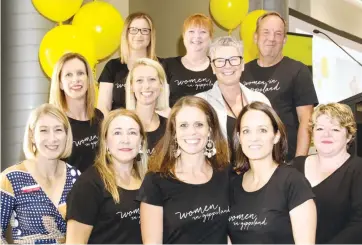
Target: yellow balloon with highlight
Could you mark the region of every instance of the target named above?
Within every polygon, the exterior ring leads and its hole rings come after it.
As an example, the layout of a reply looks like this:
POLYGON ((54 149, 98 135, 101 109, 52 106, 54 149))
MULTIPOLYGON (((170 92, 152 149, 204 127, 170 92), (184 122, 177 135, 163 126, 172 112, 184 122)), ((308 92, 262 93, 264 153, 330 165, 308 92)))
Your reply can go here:
POLYGON ((249 0, 210 0, 210 11, 213 17, 217 23, 226 29, 230 31, 236 28, 243 20, 247 14, 249 9, 249 0))
POLYGON ((254 10, 247 15, 241 25, 240 32, 240 38, 242 39, 244 46, 244 62, 246 63, 256 58, 257 58, 258 51, 257 46, 254 41, 254 34, 256 30, 256 26, 258 18, 264 14, 268 12, 264 10, 254 10))
POLYGON ((32 0, 32 2, 34 6, 37 10, 40 13, 45 17, 53 21, 57 22, 61 22, 65 21, 69 19, 78 11, 81 6, 83 2, 83 0, 32 0))
POLYGON ((81 28, 89 32, 93 37, 96 47, 96 58, 99 60, 103 59, 110 55, 115 51, 116 51, 120 44, 121 33, 123 28, 124 22, 121 15, 115 7, 111 4, 104 2, 99 1, 95 1, 85 4, 77 13, 73 19, 72 24, 81 28))
POLYGON ((43 38, 40 45, 39 52, 39 60, 42 68, 49 78, 52 76, 53 70, 55 65, 61 56, 69 52, 73 52, 78 53, 84 56, 92 68, 96 65, 97 61, 95 55, 95 46, 93 41, 91 37, 85 32, 79 28, 75 26, 71 25, 60 25, 50 30, 43 38))

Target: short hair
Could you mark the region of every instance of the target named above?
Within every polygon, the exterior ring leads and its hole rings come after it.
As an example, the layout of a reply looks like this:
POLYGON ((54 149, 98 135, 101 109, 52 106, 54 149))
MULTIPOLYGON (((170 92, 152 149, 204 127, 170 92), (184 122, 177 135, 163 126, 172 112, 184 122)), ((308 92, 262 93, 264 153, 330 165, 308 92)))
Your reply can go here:
POLYGON ((211 38, 213 37, 214 31, 213 23, 211 18, 201 13, 196 13, 186 18, 183 24, 182 35, 183 37, 187 29, 188 29, 193 26, 204 28, 208 31, 211 38))
POLYGON ((279 13, 274 11, 269 11, 271 12, 268 12, 259 17, 256 24, 256 33, 258 32, 260 27, 261 21, 269 16, 275 16, 279 17, 282 21, 284 25, 284 34, 286 35, 288 31, 288 27, 287 22, 279 13))
POLYGON ((155 110, 163 110, 169 107, 169 87, 167 83, 167 78, 164 70, 161 64, 154 60, 147 58, 141 58, 136 60, 132 68, 127 77, 126 82, 125 88, 126 94, 126 108, 133 111, 136 107, 136 99, 134 94, 132 91, 132 86, 134 75, 134 71, 136 67, 142 66, 146 66, 153 67, 156 71, 161 84, 161 92, 158 98, 157 98, 155 110))
POLYGON ((25 155, 26 159, 33 159, 36 157, 37 151, 33 149, 33 140, 35 128, 40 117, 44 115, 50 115, 54 117, 60 121, 63 125, 66 133, 66 144, 63 152, 60 154, 59 159, 61 159, 69 157, 72 151, 73 138, 70 124, 66 115, 57 107, 51 104, 46 103, 41 105, 35 109, 31 112, 26 124, 24 137, 23 142, 23 151, 25 155))
POLYGON ((138 116, 133 112, 122 108, 120 109, 114 110, 109 113, 102 122, 101 127, 99 143, 99 148, 97 156, 95 162, 95 166, 105 186, 105 188, 111 195, 116 204, 120 202, 118 187, 116 183, 116 177, 115 173, 113 169, 113 161, 111 156, 107 152, 107 145, 106 141, 110 124, 116 118, 120 116, 125 116, 133 119, 138 125, 140 129, 140 134, 142 138, 142 153, 139 162, 136 157, 134 160, 132 173, 138 178, 142 181, 144 178, 147 171, 147 163, 148 159, 147 150, 147 140, 146 133, 142 124, 138 116))
POLYGON ((150 43, 147 48, 147 58, 153 59, 154 60, 158 60, 156 54, 156 30, 154 26, 152 18, 148 14, 141 12, 137 12, 130 14, 126 19, 124 25, 121 36, 120 51, 120 57, 121 63, 126 64, 128 63, 129 59, 129 46, 128 37, 129 33, 128 33, 131 23, 136 19, 145 19, 148 23, 150 27, 151 30, 150 35, 150 43))
POLYGON ((159 172, 164 176, 168 176, 173 178, 177 178, 174 171, 177 158, 175 158, 174 153, 177 148, 175 144, 176 126, 176 117, 182 108, 187 107, 194 107, 200 109, 206 116, 208 125, 211 129, 210 133, 210 137, 214 142, 217 154, 208 159, 213 169, 218 170, 222 169, 229 164, 229 152, 228 143, 224 137, 220 128, 219 120, 215 111, 211 105, 204 99, 194 96, 184 96, 178 100, 172 108, 167 123, 165 132, 163 138, 161 138, 155 148, 154 152, 150 158, 149 167, 151 172, 159 172))
POLYGON ((237 171, 243 173, 250 169, 250 163, 248 157, 243 153, 239 138, 240 133, 241 129, 240 125, 243 117, 248 111, 254 110, 259 111, 264 113, 268 116, 271 122, 275 135, 278 131, 280 134, 280 138, 278 142, 273 147, 273 151, 272 153, 273 159, 276 163, 281 164, 285 163, 285 159, 287 152, 287 137, 284 125, 279 117, 272 107, 262 102, 254 102, 245 106, 240 113, 236 121, 235 130, 233 136, 233 140, 235 151, 235 166, 237 171))
POLYGON ((350 107, 347 105, 339 103, 329 103, 327 104, 321 104, 316 107, 313 113, 309 123, 309 131, 312 135, 317 119, 322 115, 326 115, 329 117, 338 121, 341 127, 346 129, 347 131, 347 137, 351 137, 351 139, 348 143, 349 146, 352 143, 355 138, 357 130, 356 122, 354 116, 354 115, 350 107))
POLYGON ((92 121, 95 116, 95 85, 92 68, 90 66, 85 57, 80 54, 76 53, 66 53, 57 62, 53 71, 50 90, 49 103, 54 105, 60 108, 65 113, 68 109, 65 92, 60 88, 61 78, 62 71, 65 63, 73 59, 77 59, 84 63, 86 69, 86 73, 88 78, 87 80, 88 88, 86 94, 86 110, 88 118, 92 121))
POLYGON ((233 37, 229 36, 223 36, 214 40, 210 46, 209 51, 209 55, 211 59, 213 59, 215 54, 216 50, 221 47, 235 47, 241 56, 243 55, 243 43, 233 37))

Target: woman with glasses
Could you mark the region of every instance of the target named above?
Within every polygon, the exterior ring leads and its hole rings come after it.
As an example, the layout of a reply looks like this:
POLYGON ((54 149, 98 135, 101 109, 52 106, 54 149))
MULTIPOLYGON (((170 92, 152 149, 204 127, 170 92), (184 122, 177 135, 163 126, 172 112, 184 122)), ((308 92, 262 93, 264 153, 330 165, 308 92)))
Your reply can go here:
POLYGON ((229 36, 224 36, 215 40, 210 47, 209 54, 212 65, 212 69, 217 78, 217 80, 211 89, 205 92, 200 93, 196 95, 205 99, 213 106, 217 113, 219 121, 224 137, 228 137, 230 144, 236 119, 243 107, 255 101, 263 102, 270 105, 269 101, 261 92, 255 92, 250 90, 240 83, 240 78, 244 68, 243 57, 242 59, 243 47, 241 42, 229 36))
POLYGON ((212 71, 211 64, 207 54, 208 49, 213 33, 213 24, 210 18, 202 14, 195 14, 190 16, 184 21, 183 28, 183 40, 186 50, 186 55, 182 57, 181 56, 164 59, 163 63, 170 89, 170 106, 172 107, 179 98, 188 95, 194 95, 197 93, 203 92, 211 88, 216 80, 216 78, 212 71))
POLYGON ((112 110, 123 107, 124 109, 126 107, 125 100, 125 86, 126 78, 136 60, 140 58, 148 58, 158 60, 155 53, 155 49, 156 35, 152 19, 148 14, 137 12, 130 15, 126 18, 121 38, 120 58, 112 59, 105 66, 99 78, 100 85, 99 88, 98 108, 106 115, 112 110))

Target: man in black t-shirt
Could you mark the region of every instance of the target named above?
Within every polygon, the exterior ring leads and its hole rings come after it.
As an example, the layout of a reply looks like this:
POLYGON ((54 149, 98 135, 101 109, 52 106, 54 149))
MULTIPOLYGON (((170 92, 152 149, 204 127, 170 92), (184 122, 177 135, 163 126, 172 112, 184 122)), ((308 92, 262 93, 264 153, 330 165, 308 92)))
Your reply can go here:
POLYGON ((313 107, 317 105, 318 101, 311 74, 307 67, 300 62, 283 56, 282 52, 286 39, 287 28, 285 20, 276 12, 268 12, 258 19, 256 31, 254 35, 254 40, 258 46, 259 54, 259 58, 247 63, 241 78, 241 83, 252 90, 264 93, 268 99, 286 127, 288 138, 288 147, 287 162, 296 156, 307 155, 309 150, 310 140, 310 135, 308 131, 308 123, 313 111, 313 107))

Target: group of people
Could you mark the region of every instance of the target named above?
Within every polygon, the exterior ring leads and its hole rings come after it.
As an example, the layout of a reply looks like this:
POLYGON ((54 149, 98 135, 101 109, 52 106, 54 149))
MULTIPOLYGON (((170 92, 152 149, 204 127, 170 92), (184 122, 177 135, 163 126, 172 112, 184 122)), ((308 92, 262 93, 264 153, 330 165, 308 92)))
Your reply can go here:
POLYGON ((58 62, 54 70, 51 85, 49 103, 41 105, 30 114, 25 131, 23 146, 26 159, 1 173, 1 230, 2 242, 17 243, 117 244, 204 243, 216 244, 237 243, 282 243, 292 244, 339 243, 343 244, 362 243, 362 160, 347 151, 356 134, 356 124, 351 108, 339 103, 331 103, 315 107, 318 103, 310 72, 305 65, 282 55, 287 29, 285 21, 277 12, 269 12, 258 19, 255 39, 260 57, 244 65, 242 43, 229 36, 216 38, 212 43, 213 31, 212 19, 202 14, 194 14, 185 20, 182 33, 186 52, 184 56, 164 59, 157 57, 155 50, 156 33, 151 17, 145 13, 133 13, 126 18, 121 39, 121 57, 108 61, 99 79, 99 94, 96 102, 94 80, 91 68, 84 57, 75 53, 65 54, 58 62), (317 151, 315 155, 307 156, 311 138, 317 151))

